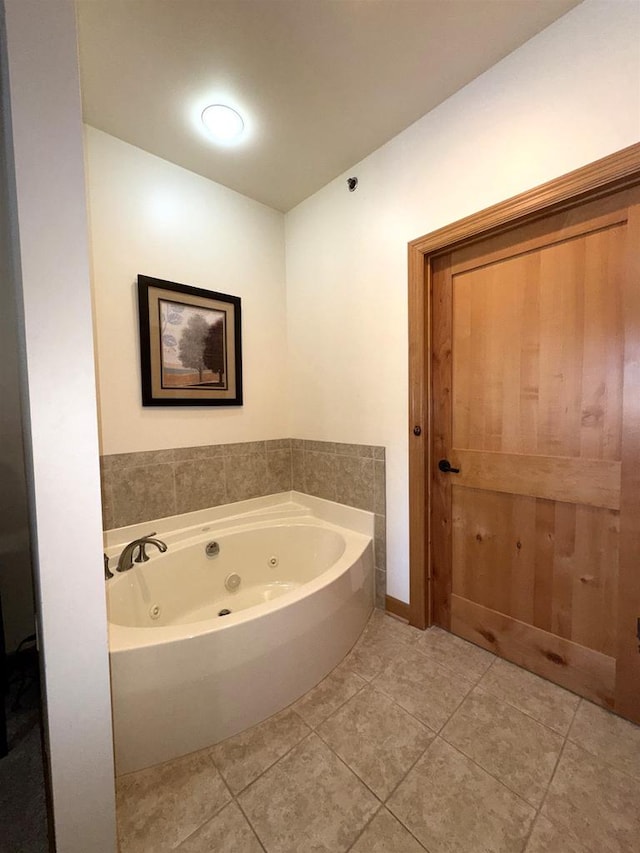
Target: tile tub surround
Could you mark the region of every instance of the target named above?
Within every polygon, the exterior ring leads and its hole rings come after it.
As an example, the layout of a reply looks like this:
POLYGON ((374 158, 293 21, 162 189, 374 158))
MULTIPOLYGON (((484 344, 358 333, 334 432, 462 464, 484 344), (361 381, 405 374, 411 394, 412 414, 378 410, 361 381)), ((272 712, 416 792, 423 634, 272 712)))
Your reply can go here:
POLYGON ((313 441, 287 438, 283 439, 118 454, 101 457, 103 526, 106 530, 271 494, 293 490, 375 513, 375 533, 376 605, 384 608, 386 585, 385 448, 378 446, 313 441))
POLYGON ((120 853, 211 853, 307 853, 477 853, 632 853, 636 851, 640 820, 637 804, 639 728, 560 688, 434 627, 423 633, 377 610, 351 653, 325 680, 288 708, 256 726, 201 752, 117 779, 120 853), (436 696, 447 681, 455 688, 442 702, 436 696))

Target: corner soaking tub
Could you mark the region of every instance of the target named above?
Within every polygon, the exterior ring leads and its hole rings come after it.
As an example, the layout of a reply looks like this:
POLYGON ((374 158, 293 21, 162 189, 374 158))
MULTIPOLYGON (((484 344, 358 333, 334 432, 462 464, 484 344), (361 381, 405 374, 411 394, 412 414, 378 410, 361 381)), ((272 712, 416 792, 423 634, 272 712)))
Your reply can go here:
POLYGON ((108 532, 106 550, 113 568, 125 543, 153 531, 169 546, 164 554, 149 546, 149 560, 107 582, 115 753, 117 774, 134 771, 205 747, 237 733, 279 711, 315 685, 338 664, 358 638, 373 608, 372 514, 295 493, 250 501, 108 532))

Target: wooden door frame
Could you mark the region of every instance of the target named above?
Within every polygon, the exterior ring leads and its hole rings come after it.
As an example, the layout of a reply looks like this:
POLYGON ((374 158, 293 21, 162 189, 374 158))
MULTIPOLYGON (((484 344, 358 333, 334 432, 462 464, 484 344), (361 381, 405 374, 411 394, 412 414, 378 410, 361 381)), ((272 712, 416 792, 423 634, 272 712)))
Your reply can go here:
POLYGON ((409 282, 408 286, 409 342, 409 532, 410 588, 409 620, 411 625, 424 629, 432 623, 431 602, 430 516, 431 502, 430 472, 431 416, 433 403, 430 392, 431 384, 431 260, 436 256, 584 201, 640 184, 640 142, 602 159, 410 242, 408 246, 409 282))

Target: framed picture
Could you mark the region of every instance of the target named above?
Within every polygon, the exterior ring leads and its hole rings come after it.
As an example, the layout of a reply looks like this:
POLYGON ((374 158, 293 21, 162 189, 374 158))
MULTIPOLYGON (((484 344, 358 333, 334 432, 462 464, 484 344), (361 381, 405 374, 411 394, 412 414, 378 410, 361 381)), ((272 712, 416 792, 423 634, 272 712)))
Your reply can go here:
POLYGON ((201 406, 205 405, 232 406, 242 405, 241 316, 241 298, 145 276, 138 275, 138 284, 141 360, 142 401, 144 406, 201 406))

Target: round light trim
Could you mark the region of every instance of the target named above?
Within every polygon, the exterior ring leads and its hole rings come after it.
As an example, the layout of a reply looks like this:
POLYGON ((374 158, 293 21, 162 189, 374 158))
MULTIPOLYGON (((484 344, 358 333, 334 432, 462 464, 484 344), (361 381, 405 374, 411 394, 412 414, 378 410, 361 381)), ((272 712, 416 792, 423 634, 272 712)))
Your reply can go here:
POLYGON ((215 104, 205 108, 202 113, 202 121, 208 131, 215 140, 222 142, 232 142, 239 138, 243 132, 245 127, 243 119, 237 111, 230 107, 222 104, 215 104))

